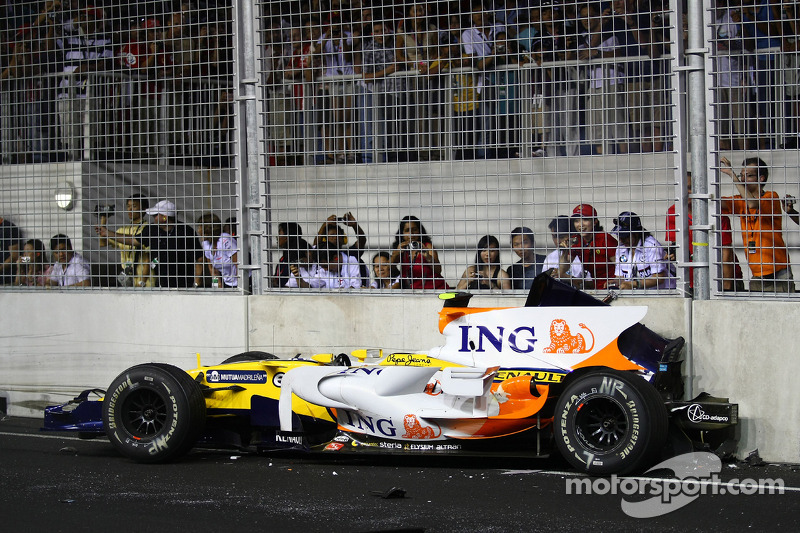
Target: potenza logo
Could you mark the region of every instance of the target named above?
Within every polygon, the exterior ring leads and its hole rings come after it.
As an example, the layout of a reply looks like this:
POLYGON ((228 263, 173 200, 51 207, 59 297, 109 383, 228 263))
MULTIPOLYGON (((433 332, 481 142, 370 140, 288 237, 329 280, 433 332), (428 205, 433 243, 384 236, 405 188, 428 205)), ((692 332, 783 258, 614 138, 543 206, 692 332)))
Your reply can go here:
POLYGON ((206 379, 210 383, 253 383, 262 384, 267 382, 267 373, 264 371, 248 371, 242 370, 238 371, 222 370, 220 371, 214 370, 207 373, 206 379))
POLYGON ((608 478, 578 478, 566 480, 566 494, 622 495, 621 508, 624 513, 634 518, 651 518, 661 516, 682 508, 695 500, 701 495, 725 495, 784 494, 784 479, 733 479, 724 482, 720 480, 721 461, 716 455, 706 452, 693 452, 668 459, 650 469, 647 473, 670 471, 675 475, 669 478, 659 477, 620 477, 613 475, 608 478))

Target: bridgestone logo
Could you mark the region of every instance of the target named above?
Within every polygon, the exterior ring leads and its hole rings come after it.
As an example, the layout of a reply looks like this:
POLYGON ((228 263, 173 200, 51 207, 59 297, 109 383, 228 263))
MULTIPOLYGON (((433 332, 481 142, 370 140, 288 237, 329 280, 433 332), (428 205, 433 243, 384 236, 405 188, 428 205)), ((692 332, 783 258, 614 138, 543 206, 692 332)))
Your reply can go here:
POLYGON ((107 412, 108 416, 108 423, 109 429, 116 429, 117 427, 115 420, 115 410, 118 399, 121 392, 126 389, 133 386, 129 376, 126 375, 126 380, 117 387, 112 393, 109 399, 107 412))

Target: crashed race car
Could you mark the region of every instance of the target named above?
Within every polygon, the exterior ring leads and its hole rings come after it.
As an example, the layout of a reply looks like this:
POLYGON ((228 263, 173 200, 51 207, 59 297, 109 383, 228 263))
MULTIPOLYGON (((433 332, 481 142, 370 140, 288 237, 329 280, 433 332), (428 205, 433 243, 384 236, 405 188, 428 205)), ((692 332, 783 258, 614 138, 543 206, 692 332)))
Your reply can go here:
POLYGON ((523 308, 470 308, 470 293, 443 293, 438 326, 445 339, 444 345, 424 351, 394 353, 365 349, 346 354, 281 359, 264 352, 245 352, 216 365, 185 371, 163 363, 140 364, 123 371, 106 390, 87 390, 67 404, 45 408, 44 430, 75 431, 88 438, 105 434, 120 453, 136 461, 150 463, 173 461, 196 446, 250 449, 260 452, 299 450, 329 453, 484 454, 543 457, 557 450, 574 468, 592 475, 624 474, 645 470, 665 455, 703 449, 723 454, 732 452, 738 415, 738 405, 704 394, 683 402, 682 338, 667 340, 640 323, 647 307, 613 307, 544 274, 536 278, 523 308))

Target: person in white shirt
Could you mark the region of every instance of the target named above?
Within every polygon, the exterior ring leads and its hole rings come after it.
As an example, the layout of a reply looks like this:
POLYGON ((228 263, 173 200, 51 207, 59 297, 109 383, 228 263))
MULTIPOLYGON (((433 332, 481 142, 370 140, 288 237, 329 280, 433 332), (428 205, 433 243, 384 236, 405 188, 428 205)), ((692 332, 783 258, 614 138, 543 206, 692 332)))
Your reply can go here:
POLYGON ((91 268, 84 258, 73 250, 71 240, 65 235, 59 234, 50 239, 50 245, 54 262, 46 274, 45 282, 46 286, 61 286, 86 287, 91 286, 91 268))
POLYGON ((623 212, 614 220, 615 226, 611 233, 616 234, 619 242, 616 253, 616 262, 615 275, 617 279, 609 281, 608 288, 631 289, 651 289, 655 288, 668 289, 675 288, 675 277, 672 272, 663 247, 642 225, 640 217, 632 212, 623 212))
POLYGON ((548 254, 543 262, 542 271, 557 279, 581 289, 591 289, 593 285, 591 274, 583 268, 579 255, 573 253, 572 243, 577 238, 570 217, 562 215, 553 219, 548 226, 551 232, 551 236, 556 249, 548 254))
POLYGON ((200 239, 204 254, 198 258, 195 269, 195 286, 205 286, 205 280, 210 278, 213 288, 238 287, 238 244, 236 238, 227 233, 222 232, 222 223, 217 215, 209 213, 201 216, 197 221, 196 232, 200 239))
POLYGON ((338 248, 327 245, 322 245, 314 250, 315 262, 306 268, 299 265, 290 265, 291 276, 285 286, 289 288, 322 288, 333 289, 356 288, 362 287, 362 280, 358 260, 342 252, 338 248))
POLYGON ((475 92, 480 96, 475 121, 478 130, 475 137, 476 149, 475 155, 479 158, 489 157, 487 146, 493 143, 491 120, 493 101, 493 95, 486 95, 484 90, 487 82, 486 71, 494 68, 496 56, 495 43, 498 33, 505 31, 504 26, 495 24, 492 20, 492 15, 480 0, 473 0, 471 16, 472 27, 462 31, 461 42, 463 49, 463 54, 471 59, 473 68, 477 71, 474 75, 475 81, 475 92))

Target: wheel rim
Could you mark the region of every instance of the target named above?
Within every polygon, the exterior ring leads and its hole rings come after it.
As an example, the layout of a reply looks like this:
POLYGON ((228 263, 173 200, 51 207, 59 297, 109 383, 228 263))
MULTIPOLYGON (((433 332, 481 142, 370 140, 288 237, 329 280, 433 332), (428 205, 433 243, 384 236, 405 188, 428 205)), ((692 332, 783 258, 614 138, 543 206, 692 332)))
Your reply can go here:
POLYGON ((162 396, 149 389, 141 389, 130 394, 126 401, 123 409, 124 417, 123 424, 128 433, 137 438, 151 437, 157 434, 164 428, 169 415, 167 405, 162 396))
POLYGON ((587 448, 599 452, 609 452, 624 442, 630 425, 627 413, 620 403, 611 398, 605 397, 588 398, 579 405, 576 418, 576 432, 579 439, 587 448))

